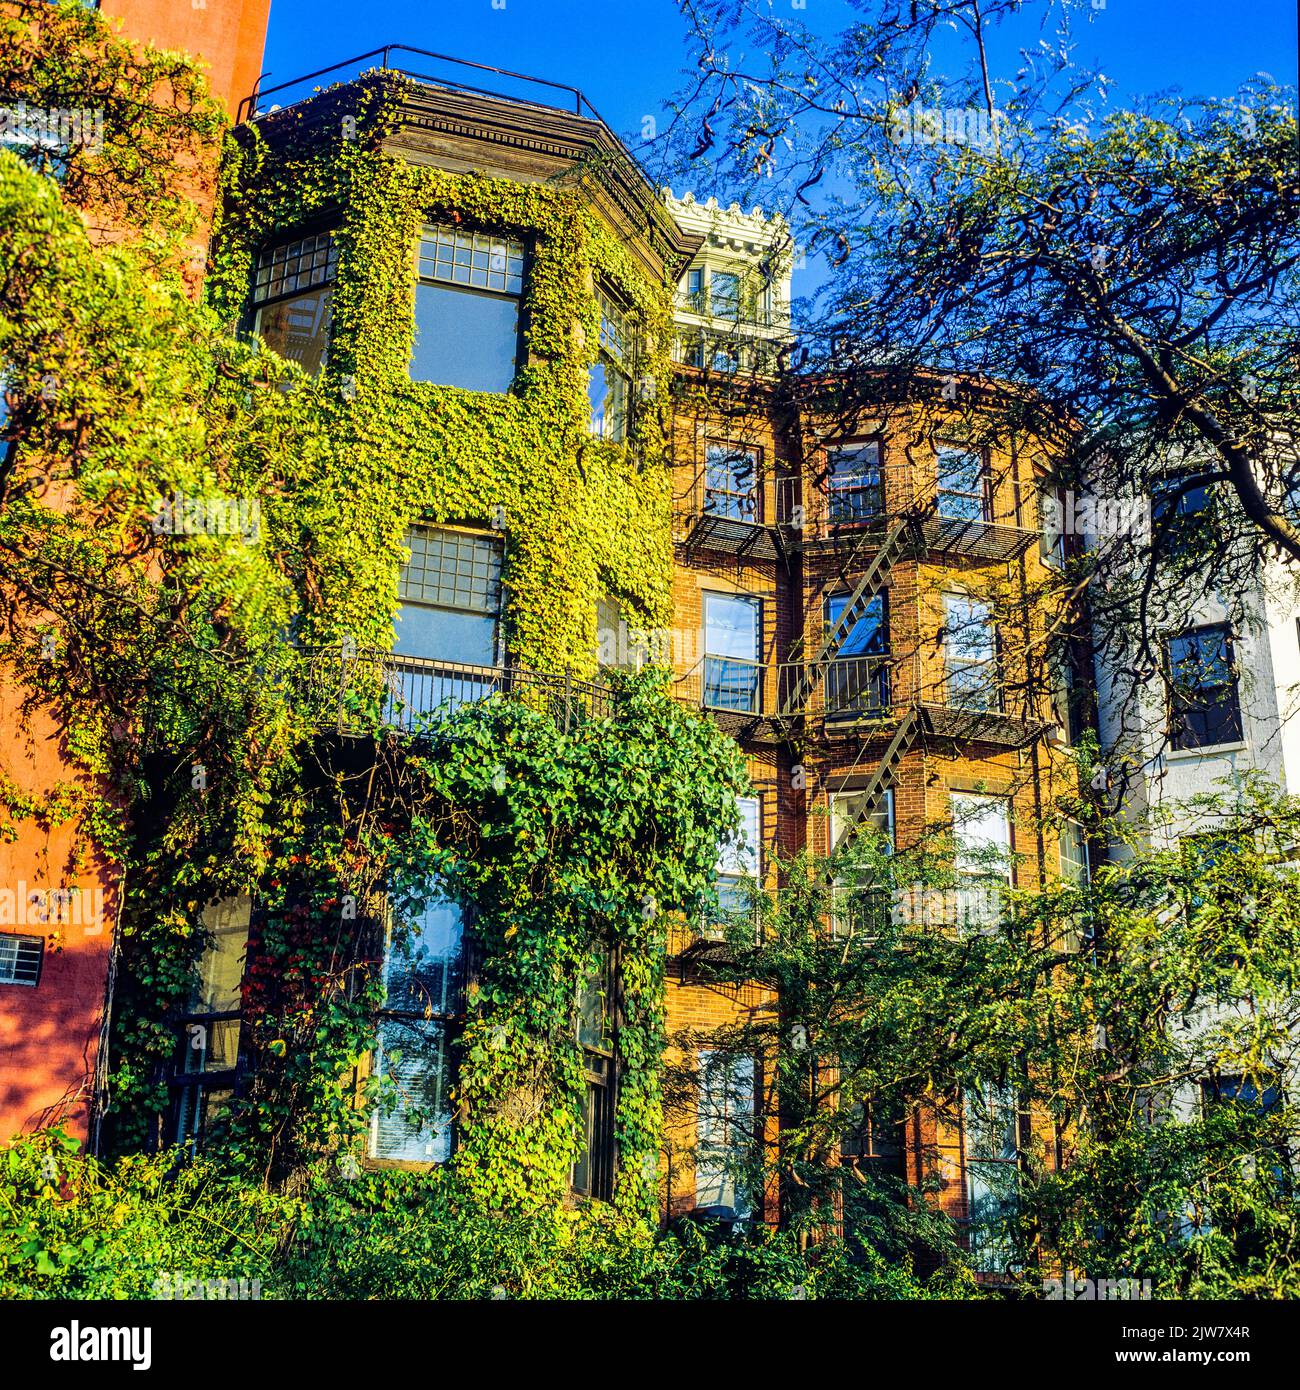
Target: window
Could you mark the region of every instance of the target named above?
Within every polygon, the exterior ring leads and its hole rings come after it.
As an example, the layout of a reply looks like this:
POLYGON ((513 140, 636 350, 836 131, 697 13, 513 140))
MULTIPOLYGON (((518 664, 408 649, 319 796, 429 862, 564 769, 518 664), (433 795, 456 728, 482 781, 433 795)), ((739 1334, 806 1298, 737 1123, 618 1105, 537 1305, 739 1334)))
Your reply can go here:
POLYGON ((519 338, 519 309, 522 290, 524 255, 522 243, 507 238, 440 225, 426 228, 420 242, 415 303, 416 336, 410 371, 411 379, 477 391, 502 393, 508 390, 516 373, 519 338))
MULTIPOLYGON (((838 938, 859 933, 873 938, 889 923, 893 908, 893 896, 890 884, 879 882, 854 883, 847 874, 840 873, 833 884, 834 912, 831 929, 838 938)), ((862 820, 858 820, 866 793, 850 791, 832 794, 830 801, 830 844, 833 851, 843 843, 850 827, 857 826, 859 832, 872 832, 886 853, 892 854, 896 843, 893 788, 889 788, 877 799, 872 809, 862 820)))
POLYGON ((689 270, 687 274, 687 304, 689 308, 698 313, 705 313, 704 280, 704 272, 702 267, 696 267, 689 270))
POLYGON ((1041 564, 1058 570, 1064 566, 1066 558, 1066 520, 1063 496, 1060 490, 1043 483, 1038 492, 1040 527, 1039 550, 1041 564))
POLYGON ((709 292, 709 310, 712 316, 736 321, 740 314, 740 278, 736 273, 713 270, 710 275, 709 292))
POLYGON ((695 1162, 695 1200, 697 1209, 727 1209, 734 1219, 750 1215, 751 1207, 749 1173, 755 1142, 755 1063, 753 1057, 703 1050, 699 1054, 696 1157, 695 1162))
POLYGON ((1242 741, 1243 729, 1231 632, 1225 623, 1196 628, 1168 642, 1167 649, 1171 693, 1170 708, 1170 734, 1173 747, 1180 750, 1202 748, 1242 741))
POLYGON ((281 357, 299 363, 307 373, 315 375, 327 364, 330 327, 330 304, 337 267, 337 251, 331 232, 326 232, 271 246, 262 251, 255 274, 253 298, 255 309, 254 331, 281 357))
POLYGON ((956 842, 954 867, 957 883, 954 899, 956 925, 965 930, 980 930, 997 925, 1001 915, 1003 891, 1012 881, 1010 804, 1006 798, 981 794, 953 792, 951 796, 954 838, 956 842))
POLYGON ((951 445, 939 445, 936 449, 937 491, 937 512, 940 517, 968 521, 985 521, 989 519, 989 504, 987 480, 983 457, 978 451, 951 445))
POLYGON ((744 713, 759 713, 761 696, 761 667, 759 663, 761 603, 754 597, 717 593, 704 593, 703 599, 705 629, 704 682, 704 703, 707 707, 744 713))
POLYGON ((629 671, 639 670, 648 655, 648 646, 641 632, 634 638, 617 598, 607 594, 597 599, 597 661, 602 668, 629 671))
POLYGON ((1005 1228, 1017 1204, 1020 1120, 1018 1098, 1010 1086, 993 1083, 965 1090, 963 1110, 966 1165, 968 1240, 978 1269, 989 1272, 1005 1272, 1010 1266, 1013 1247, 1005 1228))
POLYGON ((611 1004, 615 982, 612 957, 607 953, 601 967, 580 986, 577 1004, 577 1035, 583 1054, 586 1089, 583 1111, 583 1146, 572 1172, 571 1185, 574 1192, 599 1200, 610 1200, 613 1194, 615 1159, 614 1103, 615 1099, 615 1053, 611 1004))
POLYGON ((1058 846, 1060 878, 1072 884, 1084 887, 1091 882, 1088 846, 1082 828, 1077 822, 1067 820, 1060 827, 1058 846))
POLYGON ((857 1121, 841 1141, 841 1157, 875 1175, 888 1175, 906 1181, 906 1157, 903 1107, 896 1101, 856 1105, 853 1112, 857 1121))
POLYGON ((487 534, 448 529, 414 528, 405 537, 411 556, 401 570, 394 646, 397 694, 404 709, 421 713, 483 697, 493 686, 483 669, 497 666, 502 554, 501 539, 487 534))
POLYGON ((760 877, 761 829, 761 805, 758 797, 737 796, 736 803, 741 825, 735 836, 720 845, 716 871, 716 888, 718 904, 718 918, 710 924, 704 935, 720 940, 726 926, 733 922, 755 919, 755 896, 760 877))
POLYGON ((198 965, 198 981, 180 1023, 176 1065, 172 1080, 174 1095, 174 1142, 195 1151, 202 1147, 214 1122, 227 1109, 234 1095, 239 1066, 241 992, 251 921, 251 898, 241 895, 209 906, 201 916, 209 939, 198 965))
POLYGON ((885 511, 884 485, 879 442, 869 442, 831 447, 827 451, 827 465, 829 518, 832 524, 858 524, 882 519, 885 511))
POLYGON ((450 1156, 452 1141, 452 1112, 448 1097, 451 1075, 449 1036, 461 1008, 464 956, 463 916, 460 909, 435 891, 411 925, 408 937, 404 937, 390 920, 384 955, 385 1002, 378 1025, 374 1059, 375 1074, 387 1081, 395 1094, 393 1108, 377 1107, 371 1119, 370 1153, 375 1159, 441 1163, 450 1156))
POLYGON ((1152 489, 1151 510, 1153 532, 1159 547, 1170 557, 1184 556, 1195 549, 1204 549, 1214 543, 1214 492, 1211 484, 1200 484, 1188 487, 1183 486, 1185 474, 1171 474, 1156 481, 1152 489))
POLYGON ((0 934, 0 985, 14 985, 36 987, 39 983, 43 958, 44 937, 17 935, 5 932, 0 934))
MULTIPOLYGON (((823 680, 826 718, 880 714, 889 703, 889 667, 887 613, 885 595, 876 594, 856 619, 826 670, 823 680)), ((850 595, 840 594, 826 597, 825 619, 828 630, 833 630, 843 616, 850 595)))
POLYGON ((759 493, 757 479, 757 456, 754 450, 736 446, 710 444, 706 448, 705 513, 751 522, 760 519, 759 493))
POLYGON ((955 709, 985 712, 1001 710, 1002 700, 997 658, 996 634, 989 604, 965 594, 946 594, 944 598, 945 613, 944 642, 946 703, 955 709))
POLYGON ((596 295, 600 310, 600 334, 598 357, 591 369, 589 380, 590 432, 598 437, 619 441, 626 439, 628 419, 630 374, 632 359, 630 325, 626 314, 598 287, 596 295))

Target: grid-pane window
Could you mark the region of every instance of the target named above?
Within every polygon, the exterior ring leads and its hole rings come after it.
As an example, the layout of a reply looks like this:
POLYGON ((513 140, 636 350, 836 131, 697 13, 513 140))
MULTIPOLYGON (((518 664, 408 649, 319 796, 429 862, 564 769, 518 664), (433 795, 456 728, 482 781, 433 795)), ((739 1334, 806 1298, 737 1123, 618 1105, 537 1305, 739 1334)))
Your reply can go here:
POLYGON ((979 451, 952 445, 939 445, 936 450, 937 496, 937 510, 940 517, 969 521, 985 521, 989 515, 987 482, 983 456, 979 451))
POLYGON ((463 924, 461 910, 435 891, 403 934, 390 927, 384 961, 385 1003, 379 1023, 374 1060, 376 1074, 389 1083, 391 1104, 383 1101, 372 1117, 370 1151, 376 1159, 442 1163, 450 1156, 452 1116, 449 1095, 451 1081, 450 1030, 460 1008, 463 973, 463 924))
POLYGON ((758 713, 760 704, 761 668, 759 664, 761 601, 755 597, 707 592, 704 596, 705 641, 704 670, 704 702, 708 707, 746 713, 758 713))
POLYGON ((827 479, 829 518, 832 524, 854 524, 877 520, 883 516, 885 507, 883 474, 880 459, 880 444, 873 441, 827 448, 827 479))
POLYGON ((711 444, 706 446, 705 489, 705 513, 744 521, 756 521, 759 515, 759 501, 757 455, 753 449, 728 444, 711 444))
POLYGON ((43 954, 44 938, 37 936, 16 935, 7 933, 0 933, 0 985, 36 986, 39 982, 43 954))
POLYGON ((299 363, 307 373, 316 374, 327 363, 332 289, 337 267, 337 252, 329 231, 268 247, 261 254, 255 274, 253 300, 256 307, 254 329, 271 349, 285 359, 299 363))
POLYGON ((519 306, 522 293, 524 250, 521 242, 504 237, 446 226, 426 227, 419 246, 415 310, 416 332, 410 375, 413 380, 499 394, 509 389, 516 372, 519 341, 519 306))
POLYGON ((395 629, 395 699, 406 713, 426 714, 444 707, 450 709, 488 694, 493 682, 483 668, 496 668, 498 657, 498 623, 501 600, 502 541, 497 537, 481 533, 437 528, 414 528, 405 538, 411 554, 399 577, 399 606, 395 629))
POLYGON ((1241 741, 1243 728, 1231 632, 1226 623, 1197 628, 1168 642, 1168 661, 1171 689, 1170 732, 1175 749, 1200 748, 1241 741))
POLYGON ((524 252, 523 243, 503 237, 439 225, 426 228, 420 242, 418 270, 421 278, 518 296, 522 291, 524 252))
POLYGON ((337 267, 337 250, 330 232, 326 232, 267 248, 261 255, 255 275, 254 302, 259 304, 290 294, 295 294, 330 283, 335 279, 337 267))
POLYGON ((749 1215, 752 1206, 748 1181, 755 1140, 755 1065, 753 1057, 714 1051, 701 1051, 699 1057, 695 1194, 696 1208, 726 1208, 735 1218, 749 1215))

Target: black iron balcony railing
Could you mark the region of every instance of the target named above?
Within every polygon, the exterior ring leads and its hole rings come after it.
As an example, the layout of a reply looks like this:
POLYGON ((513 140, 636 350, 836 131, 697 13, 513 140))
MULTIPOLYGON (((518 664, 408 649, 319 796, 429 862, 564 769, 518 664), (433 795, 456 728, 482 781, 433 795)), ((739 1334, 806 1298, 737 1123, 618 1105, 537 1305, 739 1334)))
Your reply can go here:
POLYGON ((569 674, 553 675, 518 666, 485 667, 338 645, 303 654, 304 694, 317 723, 344 733, 366 733, 379 727, 408 733, 430 727, 467 705, 501 694, 520 699, 551 716, 566 729, 579 719, 608 716, 614 708, 613 689, 605 682, 576 680, 569 674))
POLYGON ((351 80, 373 71, 389 71, 439 87, 563 111, 601 121, 601 117, 579 89, 553 81, 399 44, 390 44, 272 86, 257 85, 238 105, 237 122, 266 115, 261 105, 270 97, 280 96, 282 105, 309 98, 320 88, 309 85, 329 77, 329 85, 351 80), (468 79, 470 73, 489 74, 493 85, 481 85, 485 79, 468 79), (526 84, 512 91, 509 84, 526 84), (437 73, 423 70, 438 65, 437 73), (441 71, 442 66, 452 69, 452 74, 441 71), (540 88, 558 95, 544 95, 540 88))
POLYGON ((1019 486, 1007 479, 990 481, 972 494, 937 487, 937 480, 913 466, 874 465, 844 477, 777 478, 775 522, 783 544, 793 548, 870 543, 874 534, 884 537, 898 520, 911 517, 919 525, 919 540, 925 549, 1002 562, 1015 557, 1038 541, 1038 531, 1025 524, 1019 486))
POLYGON ((764 666, 761 662, 706 655, 703 659, 702 702, 705 708, 739 714, 759 715, 762 711, 762 690, 764 666))

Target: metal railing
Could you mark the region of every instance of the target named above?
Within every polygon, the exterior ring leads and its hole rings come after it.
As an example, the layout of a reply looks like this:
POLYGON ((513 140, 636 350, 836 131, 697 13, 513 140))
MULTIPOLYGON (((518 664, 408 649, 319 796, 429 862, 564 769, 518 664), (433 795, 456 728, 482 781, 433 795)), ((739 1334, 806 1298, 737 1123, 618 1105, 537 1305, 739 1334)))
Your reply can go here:
POLYGON ((554 675, 519 666, 486 667, 401 655, 377 649, 335 646, 304 653, 302 694, 315 723, 342 733, 369 732, 377 727, 409 733, 432 727, 458 710, 496 695, 518 699, 545 713, 566 729, 580 719, 606 717, 614 711, 613 688, 605 682, 575 680, 569 673, 554 675))
MULTIPOLYGON (((337 74, 329 85, 355 78, 373 71, 389 71, 440 87, 564 111, 602 121, 599 114, 578 88, 558 82, 400 44, 390 44, 272 86, 263 88, 260 78, 252 93, 239 102, 236 122, 259 118, 268 113, 258 109, 269 96, 286 93, 322 78, 337 74), (555 100, 543 100, 534 92, 527 97, 443 75, 435 75, 415 70, 410 60, 392 61, 395 53, 448 65, 457 70, 469 70, 566 94, 563 104, 555 100)), ((321 89, 313 88, 293 100, 305 100, 321 89)))
POLYGON ((1037 540, 1038 510, 1032 498, 1024 499, 1022 484, 1004 475, 991 477, 978 493, 961 493, 939 488, 937 474, 918 465, 867 465, 853 475, 788 477, 776 479, 776 523, 796 541, 807 543, 888 528, 900 518, 910 516, 925 524, 925 541, 937 548, 966 548, 994 544, 1001 550, 1020 549, 1037 540))
MULTIPOLYGON (((839 657, 827 664, 819 680, 812 684, 804 710, 805 714, 831 721, 886 717, 890 711, 893 687, 892 676, 895 660, 887 654, 878 655, 839 657)), ((809 667, 803 662, 781 663, 778 669, 778 708, 784 709, 789 698, 798 690, 809 667)))

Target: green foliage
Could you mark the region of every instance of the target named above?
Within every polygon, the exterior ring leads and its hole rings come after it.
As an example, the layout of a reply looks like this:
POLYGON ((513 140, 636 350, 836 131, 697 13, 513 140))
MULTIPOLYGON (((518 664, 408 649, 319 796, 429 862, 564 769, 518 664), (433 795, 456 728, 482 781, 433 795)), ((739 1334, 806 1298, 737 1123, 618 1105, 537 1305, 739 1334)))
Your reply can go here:
POLYGON ((916 1298, 952 1296, 961 1286, 915 1276, 900 1263, 886 1263, 871 1250, 832 1243, 804 1253, 793 1236, 760 1230, 727 1237, 690 1224, 662 1234, 639 1215, 603 1205, 497 1214, 480 1206, 451 1173, 369 1173, 346 1179, 322 1168, 309 1173, 293 1199, 271 1194, 254 1182, 221 1174, 207 1159, 177 1164, 163 1158, 127 1158, 108 1166, 77 1154, 75 1143, 51 1134, 14 1145, 0 1157, 0 1294, 7 1298, 137 1299, 173 1296, 186 1279, 239 1287, 264 1299, 713 1299, 916 1298))
POLYGON ((152 1298, 158 1281, 186 1277, 266 1281, 277 1236, 292 1219, 297 1204, 249 1185, 236 1186, 208 1163, 177 1166, 171 1156, 126 1158, 110 1168, 78 1153, 78 1142, 52 1130, 7 1147, 0 1156, 0 1298, 152 1298))

